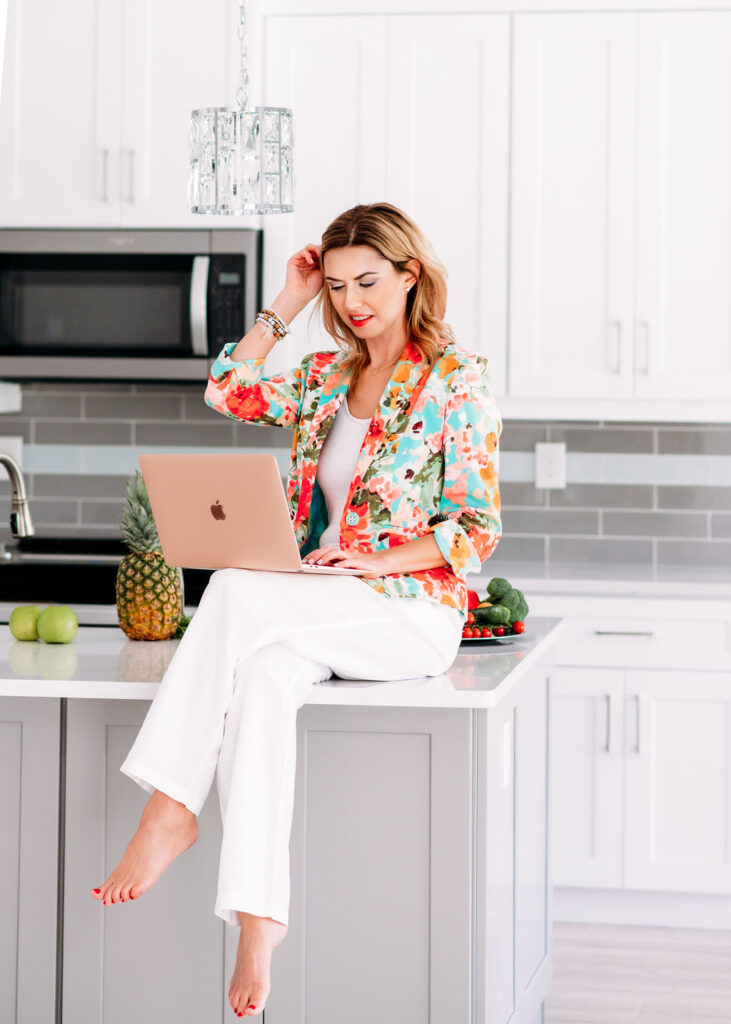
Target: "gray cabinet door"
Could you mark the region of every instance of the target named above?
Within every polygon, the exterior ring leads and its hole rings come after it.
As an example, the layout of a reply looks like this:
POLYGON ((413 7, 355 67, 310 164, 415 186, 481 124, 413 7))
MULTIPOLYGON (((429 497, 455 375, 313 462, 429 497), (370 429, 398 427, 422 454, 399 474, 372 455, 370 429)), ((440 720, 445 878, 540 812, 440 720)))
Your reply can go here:
POLYGON ((475 846, 475 949, 474 964, 475 1006, 474 1021, 480 1024, 503 1024, 512 1018, 517 1006, 514 981, 515 811, 515 703, 507 700, 495 709, 475 711, 474 752, 475 804, 474 842, 475 846))
POLYGON ((475 1021, 485 1024, 530 1024, 541 1019, 543 1003, 551 982, 552 968, 551 927, 552 901, 548 846, 548 668, 537 666, 526 674, 495 709, 475 711, 474 773, 475 783, 475 952, 474 961, 475 1021))
POLYGON ((226 942, 238 934, 213 914, 221 833, 220 816, 215 785, 199 818, 199 841, 174 862, 152 889, 136 901, 104 907, 91 897, 90 889, 100 884, 117 864, 138 824, 147 794, 119 770, 150 704, 142 701, 68 700, 67 789, 63 998, 64 1021, 72 1024, 158 1024, 161 1020, 187 1024, 228 1020, 233 1015, 227 1000, 228 978, 224 970, 226 942))
POLYGON ((52 1022, 55 1018, 56 976, 56 926, 57 916, 60 701, 55 699, 4 697, 0 701, 0 895, 0 1021, 9 1024, 24 1024, 29 1021, 52 1022))
POLYGON ((292 885, 288 936, 272 955, 272 990, 265 1012, 267 1024, 372 1024, 422 1024, 426 1021, 465 1021, 470 1020, 472 887, 472 714, 471 710, 391 708, 306 705, 299 710, 295 804, 290 848, 292 885))
POLYGON ((552 978, 551 900, 552 896, 549 861, 548 778, 548 726, 549 668, 539 665, 523 678, 516 692, 514 729, 515 741, 515 972, 516 1002, 528 1020, 533 1020, 540 1009, 552 978))

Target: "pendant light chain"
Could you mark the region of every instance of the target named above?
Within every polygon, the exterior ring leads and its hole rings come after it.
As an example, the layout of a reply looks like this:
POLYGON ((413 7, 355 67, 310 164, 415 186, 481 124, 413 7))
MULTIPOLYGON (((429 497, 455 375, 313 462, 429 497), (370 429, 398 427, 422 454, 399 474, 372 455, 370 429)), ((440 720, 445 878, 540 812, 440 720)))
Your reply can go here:
POLYGON ((240 17, 237 32, 240 43, 240 80, 236 95, 236 99, 239 109, 246 109, 248 102, 248 88, 247 41, 246 4, 246 0, 241 0, 240 5, 240 17))
POLYGON ((284 107, 250 105, 247 33, 247 1, 239 0, 239 17, 236 31, 239 41, 239 78, 234 107, 202 107, 191 111, 189 130, 188 194, 191 212, 203 214, 236 215, 285 213, 293 211, 294 181, 292 109, 284 107))

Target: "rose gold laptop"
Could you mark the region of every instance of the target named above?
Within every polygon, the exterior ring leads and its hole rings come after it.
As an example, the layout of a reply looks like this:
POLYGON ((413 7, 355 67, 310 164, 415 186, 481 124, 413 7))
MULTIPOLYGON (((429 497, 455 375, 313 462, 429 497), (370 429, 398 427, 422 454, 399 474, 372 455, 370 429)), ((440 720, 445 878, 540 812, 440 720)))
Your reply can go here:
POLYGON ((213 569, 229 567, 322 574, 362 575, 362 570, 332 566, 304 565, 301 559, 275 455, 266 453, 210 453, 140 454, 139 461, 165 560, 172 566, 213 569))

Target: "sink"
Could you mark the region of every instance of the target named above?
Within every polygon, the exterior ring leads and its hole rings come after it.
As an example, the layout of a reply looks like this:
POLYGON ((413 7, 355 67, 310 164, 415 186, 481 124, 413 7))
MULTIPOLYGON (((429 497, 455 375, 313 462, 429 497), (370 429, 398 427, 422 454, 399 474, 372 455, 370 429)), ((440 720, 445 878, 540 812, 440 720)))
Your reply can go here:
MULTIPOLYGON (((116 578, 119 561, 129 551, 121 539, 80 537, 76 538, 43 537, 35 535, 14 540, 5 546, 11 558, 0 558, 0 602, 114 605, 116 601, 116 578)), ((213 570, 183 568, 185 605, 197 605, 213 570)))

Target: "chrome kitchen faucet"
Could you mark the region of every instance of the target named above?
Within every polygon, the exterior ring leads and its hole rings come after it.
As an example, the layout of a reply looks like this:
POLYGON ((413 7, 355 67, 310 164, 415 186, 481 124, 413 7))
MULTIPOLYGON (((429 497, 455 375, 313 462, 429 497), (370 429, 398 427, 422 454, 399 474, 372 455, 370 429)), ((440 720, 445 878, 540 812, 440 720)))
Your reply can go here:
POLYGON ((0 453, 0 464, 6 467, 11 483, 12 489, 10 522, 11 532, 14 537, 25 537, 33 535, 35 532, 30 513, 24 479, 18 463, 8 454, 0 453))

